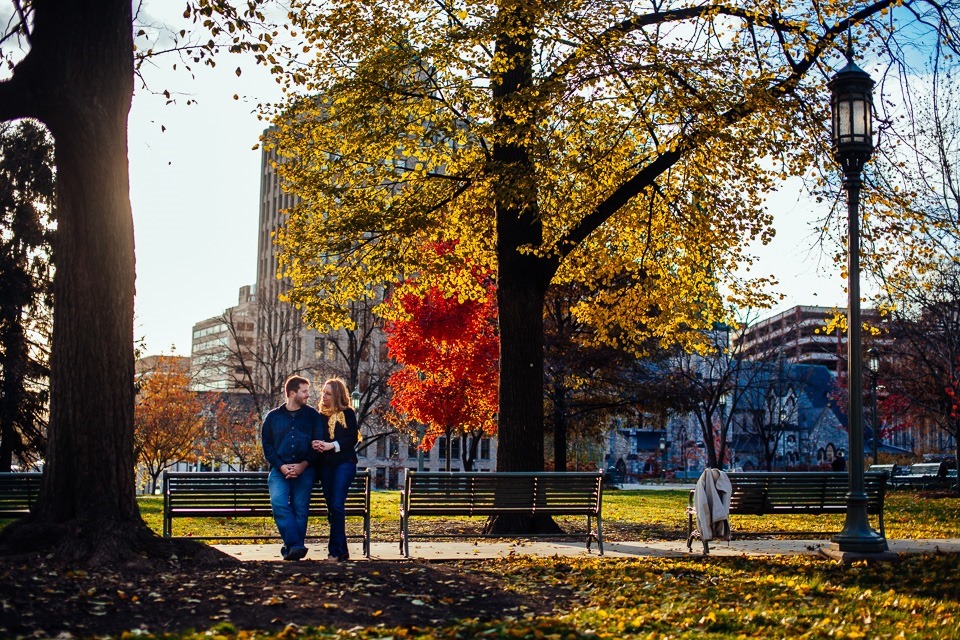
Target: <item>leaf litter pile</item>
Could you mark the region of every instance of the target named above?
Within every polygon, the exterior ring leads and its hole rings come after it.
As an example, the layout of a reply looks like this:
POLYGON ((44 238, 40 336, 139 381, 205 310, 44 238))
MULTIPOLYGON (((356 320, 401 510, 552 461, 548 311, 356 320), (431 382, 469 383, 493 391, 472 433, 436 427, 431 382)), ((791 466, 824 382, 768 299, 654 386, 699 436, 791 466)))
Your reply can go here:
POLYGON ((0 637, 58 637, 62 640, 93 636, 199 638, 528 638, 554 640, 585 638, 699 638, 784 637, 823 638, 960 638, 960 555, 906 555, 897 563, 839 565, 814 556, 765 557, 605 558, 549 558, 524 556, 467 562, 398 562, 364 561, 333 565, 317 562, 244 562, 193 571, 174 568, 159 572, 61 571, 47 564, 0 559, 0 637))
POLYGON ((164 572, 84 570, 62 570, 43 564, 28 564, 0 559, 0 636, 71 637, 119 635, 125 632, 156 635, 206 629, 224 622, 238 629, 282 630, 290 625, 347 628, 362 626, 438 626, 451 619, 480 618, 502 618, 508 612, 544 614, 552 610, 550 594, 505 592, 495 574, 464 565, 426 563, 369 561, 335 564, 320 562, 238 562, 214 569, 172 569, 164 572))

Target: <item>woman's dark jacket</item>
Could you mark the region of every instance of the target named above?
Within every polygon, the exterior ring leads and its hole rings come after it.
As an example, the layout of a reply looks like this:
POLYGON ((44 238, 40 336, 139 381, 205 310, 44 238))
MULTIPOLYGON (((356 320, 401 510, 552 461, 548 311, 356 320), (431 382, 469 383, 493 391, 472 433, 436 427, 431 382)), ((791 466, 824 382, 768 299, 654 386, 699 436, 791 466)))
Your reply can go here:
POLYGON ((327 451, 320 455, 320 464, 334 466, 347 462, 357 463, 356 445, 359 441, 359 429, 356 414, 352 408, 345 408, 343 412, 346 425, 336 424, 333 438, 330 437, 329 425, 336 415, 328 416, 321 414, 318 423, 319 431, 315 438, 328 442, 336 441, 339 445, 339 451, 327 451))

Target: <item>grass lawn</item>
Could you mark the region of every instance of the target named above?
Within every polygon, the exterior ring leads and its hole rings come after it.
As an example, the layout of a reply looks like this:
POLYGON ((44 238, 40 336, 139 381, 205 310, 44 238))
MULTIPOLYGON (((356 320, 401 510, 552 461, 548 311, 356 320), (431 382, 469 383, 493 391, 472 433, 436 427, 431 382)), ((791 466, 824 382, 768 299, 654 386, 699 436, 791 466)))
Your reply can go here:
MULTIPOLYGON (((604 536, 608 541, 679 539, 686 537, 686 517, 684 513, 689 491, 606 491, 603 498, 604 536)), ((886 537, 893 539, 920 538, 960 538, 960 497, 919 497, 913 492, 897 491, 887 494, 885 506, 886 537)), ((751 534, 775 531, 818 531, 828 535, 843 529, 843 515, 799 516, 732 516, 731 523, 735 535, 740 531, 751 534)), ((231 536, 276 535, 275 527, 271 519, 175 519, 173 525, 175 536, 231 536)), ((379 542, 399 540, 399 491, 373 491, 372 496, 372 539, 379 542)), ((465 532, 478 531, 483 523, 483 518, 456 518, 428 519, 422 518, 414 521, 416 526, 452 526, 465 532)), ((141 513, 149 526, 159 533, 162 529, 162 497, 140 497, 141 513)), ((326 536, 326 522, 312 518, 310 530, 314 536, 326 536)), ((583 518, 568 520, 572 530, 584 526, 583 518)), ((357 531, 356 518, 348 519, 348 525, 357 531)), ((875 518, 870 522, 877 527, 875 518)))

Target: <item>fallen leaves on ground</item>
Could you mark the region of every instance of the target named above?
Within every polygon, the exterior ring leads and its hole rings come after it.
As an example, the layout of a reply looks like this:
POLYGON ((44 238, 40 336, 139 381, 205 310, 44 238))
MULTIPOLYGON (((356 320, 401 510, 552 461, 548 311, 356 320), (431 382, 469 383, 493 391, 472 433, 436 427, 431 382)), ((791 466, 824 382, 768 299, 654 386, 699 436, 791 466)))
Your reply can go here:
POLYGON ((41 564, 0 560, 0 635, 71 638, 96 636, 188 638, 529 638, 555 640, 582 638, 728 638, 753 637, 858 638, 960 638, 960 556, 952 554, 906 556, 898 563, 840 565, 815 556, 647 558, 545 558, 525 556, 470 562, 357 562, 352 564, 252 562, 196 572, 180 571, 149 573, 63 571, 41 564))

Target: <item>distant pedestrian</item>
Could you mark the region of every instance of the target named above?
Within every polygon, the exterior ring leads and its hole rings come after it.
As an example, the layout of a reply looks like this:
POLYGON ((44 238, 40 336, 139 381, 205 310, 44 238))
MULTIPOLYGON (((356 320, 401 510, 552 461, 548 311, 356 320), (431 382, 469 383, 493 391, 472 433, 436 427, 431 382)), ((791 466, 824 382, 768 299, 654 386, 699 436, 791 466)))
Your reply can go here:
POLYGON ((316 463, 320 455, 310 446, 321 417, 309 404, 310 382, 299 376, 290 376, 284 383, 286 402, 268 413, 263 423, 261 437, 264 455, 271 468, 268 477, 268 484, 273 515, 283 542, 281 553, 283 559, 293 561, 302 559, 307 553, 305 541, 311 493, 316 475, 316 463))
POLYGON ((842 452, 838 452, 834 458, 831 464, 832 471, 847 471, 846 461, 844 456, 842 452))
POLYGON ((320 453, 320 470, 323 492, 327 508, 330 531, 328 550, 328 561, 341 562, 349 559, 345 527, 345 506, 347 494, 357 472, 357 461, 356 446, 359 440, 359 431, 357 417, 350 405, 350 399, 345 382, 337 377, 324 382, 319 408, 321 415, 317 438, 312 444, 313 448, 320 453))

